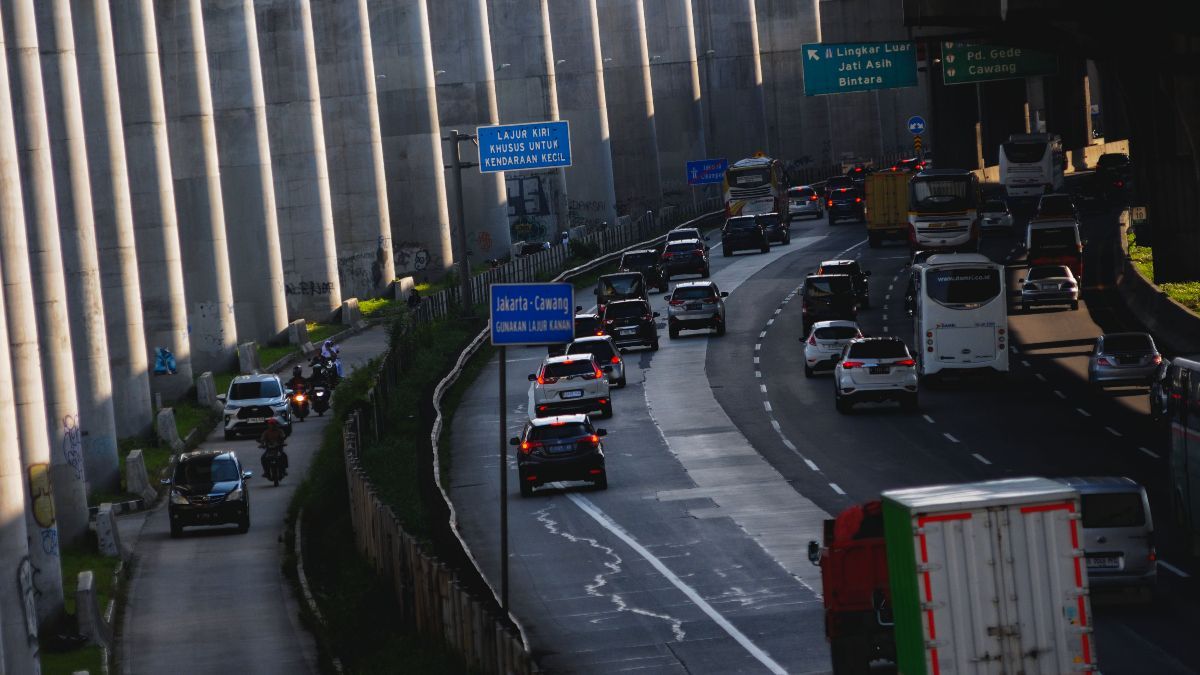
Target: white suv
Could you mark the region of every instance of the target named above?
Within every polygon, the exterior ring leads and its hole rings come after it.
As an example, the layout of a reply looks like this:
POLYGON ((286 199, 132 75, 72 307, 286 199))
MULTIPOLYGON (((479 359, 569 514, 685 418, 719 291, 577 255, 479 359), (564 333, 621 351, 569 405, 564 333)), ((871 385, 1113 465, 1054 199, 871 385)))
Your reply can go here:
POLYGON ((224 404, 223 418, 225 440, 232 440, 243 434, 259 435, 266 427, 268 418, 274 418, 285 434, 291 435, 292 422, 287 391, 276 374, 262 374, 242 375, 235 377, 231 383, 227 394, 218 395, 217 399, 224 404))
POLYGON ((537 373, 529 374, 529 380, 534 383, 530 393, 530 411, 536 418, 571 413, 589 413, 599 410, 603 417, 612 417, 612 410, 609 383, 605 374, 612 369, 609 365, 600 366, 591 353, 546 357, 537 373))
POLYGON ((846 347, 842 357, 835 367, 834 375, 835 403, 837 411, 844 414, 849 413, 854 403, 866 401, 898 400, 905 411, 915 412, 918 408, 918 379, 914 361, 903 341, 896 337, 854 338, 846 347))

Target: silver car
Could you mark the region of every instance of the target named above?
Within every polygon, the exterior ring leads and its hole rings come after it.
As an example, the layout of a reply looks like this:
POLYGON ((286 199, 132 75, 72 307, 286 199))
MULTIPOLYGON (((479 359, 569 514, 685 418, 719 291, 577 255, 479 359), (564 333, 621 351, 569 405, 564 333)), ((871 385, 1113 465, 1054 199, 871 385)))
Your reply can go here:
POLYGON ((223 419, 225 440, 232 440, 241 435, 259 435, 267 426, 267 420, 274 418, 285 434, 291 435, 292 421, 287 391, 276 374, 266 373, 262 374, 240 375, 232 380, 228 392, 217 396, 218 401, 224 404, 223 419))
POLYGON ((846 347, 852 339, 864 337, 856 322, 843 320, 814 322, 809 335, 799 339, 804 342, 805 376, 811 379, 817 371, 833 370, 846 347))
POLYGON ((1163 359, 1149 333, 1130 332, 1105 334, 1097 338, 1089 363, 1088 370, 1089 383, 1098 385, 1111 384, 1134 384, 1149 385, 1163 359))
POLYGON ((1027 276, 1018 280, 1021 285, 1021 309, 1027 311, 1031 306, 1042 305, 1069 305, 1073 311, 1079 308, 1079 290, 1077 281, 1070 269, 1062 265, 1044 265, 1029 268, 1027 276))
POLYGON ((1060 480, 1075 489, 1081 494, 1082 524, 1082 541, 1089 583, 1093 588, 1105 586, 1133 587, 1139 591, 1143 600, 1152 599, 1157 569, 1153 522, 1148 497, 1144 488, 1132 479, 1124 477, 1073 477, 1060 480))
POLYGON ((820 219, 824 214, 821 204, 820 196, 815 189, 810 186, 799 186, 788 189, 789 215, 794 216, 810 216, 820 219))
POLYGON ((856 402, 898 400, 905 411, 914 412, 918 409, 918 378, 914 360, 903 341, 894 337, 854 338, 846 347, 841 360, 836 364, 834 372, 835 406, 838 412, 848 414, 856 402))
POLYGON ((714 329, 717 335, 724 335, 726 330, 724 298, 728 296, 728 292, 721 292, 713 281, 696 281, 677 284, 672 292, 666 296, 668 303, 668 327, 670 339, 677 338, 682 329, 714 329))
POLYGON ((999 230, 1011 231, 1013 226, 1013 218, 1006 201, 995 199, 984 201, 980 211, 980 223, 982 231, 999 230))
POLYGON ((607 377, 611 385, 619 387, 625 387, 627 382, 625 367, 618 348, 610 335, 577 338, 566 347, 565 355, 591 354, 597 362, 603 366, 608 365, 607 377))

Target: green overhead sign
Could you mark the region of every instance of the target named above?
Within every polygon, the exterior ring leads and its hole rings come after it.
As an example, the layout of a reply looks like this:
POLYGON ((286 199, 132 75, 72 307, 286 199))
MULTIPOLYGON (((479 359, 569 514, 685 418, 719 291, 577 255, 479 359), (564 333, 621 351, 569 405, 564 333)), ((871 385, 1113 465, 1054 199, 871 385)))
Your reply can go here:
POLYGON ((910 42, 876 42, 872 43, 844 43, 836 44, 816 43, 804 44, 802 48, 804 87, 806 96, 844 93, 889 88, 917 86, 915 46, 910 42))
POLYGON ((1057 57, 1053 54, 1023 48, 981 44, 972 44, 957 42, 942 42, 942 65, 944 85, 963 84, 1055 74, 1058 68, 1057 57))

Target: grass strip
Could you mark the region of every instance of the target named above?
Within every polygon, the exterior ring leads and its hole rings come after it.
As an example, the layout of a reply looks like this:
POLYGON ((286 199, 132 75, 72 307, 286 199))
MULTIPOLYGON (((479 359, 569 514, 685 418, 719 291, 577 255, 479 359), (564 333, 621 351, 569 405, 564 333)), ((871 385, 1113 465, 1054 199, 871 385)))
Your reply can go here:
MULTIPOLYGON (((1164 282, 1156 286, 1168 296, 1194 312, 1200 312, 1200 281, 1190 281, 1188 282, 1164 282)), ((1154 272, 1152 248, 1136 244, 1136 235, 1130 230, 1127 234, 1129 246, 1129 255, 1134 266, 1142 276, 1154 284, 1154 272)))

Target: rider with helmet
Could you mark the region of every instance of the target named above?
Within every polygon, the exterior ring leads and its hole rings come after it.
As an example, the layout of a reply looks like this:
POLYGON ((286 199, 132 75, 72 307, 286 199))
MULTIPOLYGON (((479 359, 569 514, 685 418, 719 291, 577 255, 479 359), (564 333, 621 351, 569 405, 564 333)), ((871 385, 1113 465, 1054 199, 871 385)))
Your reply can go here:
POLYGON ((267 419, 267 426, 258 439, 259 444, 264 450, 260 459, 263 468, 264 476, 267 472, 266 463, 267 454, 273 449, 278 449, 283 461, 284 474, 286 475, 289 463, 287 454, 284 450, 286 439, 286 435, 283 430, 279 427, 277 420, 273 417, 267 419))

